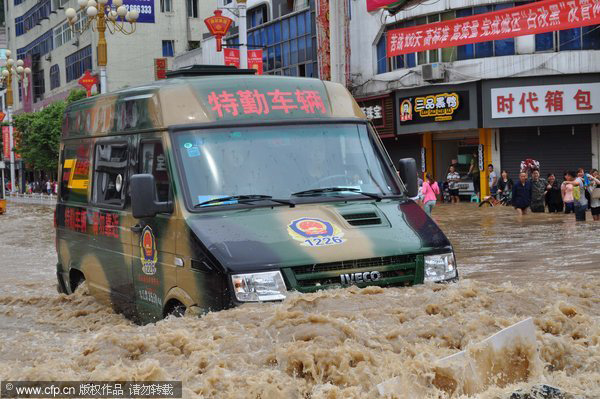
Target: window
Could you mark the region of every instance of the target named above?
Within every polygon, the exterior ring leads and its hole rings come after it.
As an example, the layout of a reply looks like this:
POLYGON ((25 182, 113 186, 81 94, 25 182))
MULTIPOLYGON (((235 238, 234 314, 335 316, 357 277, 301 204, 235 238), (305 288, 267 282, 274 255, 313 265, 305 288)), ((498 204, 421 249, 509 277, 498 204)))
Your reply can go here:
POLYGON ((262 4, 258 6, 250 9, 249 9, 247 13, 247 19, 248 29, 250 29, 268 22, 268 13, 267 15, 268 10, 266 4, 262 4))
POLYGON ((172 0, 160 0, 160 4, 161 12, 173 12, 173 7, 172 0))
POLYGON ((50 66, 50 89, 52 90, 60 86, 60 75, 59 66, 57 64, 50 66))
POLYGON ((190 51, 196 49, 200 47, 200 42, 198 41, 188 41, 188 51, 190 51))
POLYGON ((72 30, 68 22, 66 22, 63 24, 58 26, 54 31, 54 48, 57 48, 71 41, 72 35, 72 30))
POLYGON ((87 198, 90 170, 90 146, 89 141, 84 140, 74 144, 65 145, 62 154, 62 179, 60 185, 60 197, 62 201, 84 203, 88 202, 87 198))
POLYGON ((77 79, 82 76, 85 72, 85 70, 92 70, 92 51, 91 45, 83 48, 70 55, 65 58, 66 82, 69 82, 73 80, 77 79))
POLYGON ((165 202, 169 200, 170 188, 169 176, 167 166, 167 162, 161 142, 142 142, 141 149, 141 157, 142 161, 140 167, 140 173, 145 173, 154 175, 157 193, 157 200, 160 202, 165 202))
MULTIPOLYGON (((248 31, 248 43, 251 49, 262 48, 263 52, 263 65, 265 73, 274 75, 318 77, 316 33, 314 20, 315 12, 308 10, 303 12, 287 15, 277 20, 257 26, 248 31)), ((232 45, 237 44, 238 36, 227 37, 227 44, 232 45)), ((266 11, 266 7, 257 7, 253 10, 257 12, 261 9, 266 11)), ((262 21, 263 16, 258 18, 262 21)))
POLYGON ((16 27, 16 35, 18 36, 24 34, 35 26, 40 24, 43 19, 48 19, 51 13, 52 9, 51 0, 41 0, 32 7, 21 17, 15 19, 16 27))
POLYGON ((191 18, 197 18, 198 16, 198 0, 186 0, 187 12, 187 16, 191 18))
POLYGON ((126 186, 127 176, 128 152, 127 143, 123 142, 113 143, 97 144, 96 146, 93 191, 93 203, 122 207, 125 205, 126 194, 127 190, 126 186))
POLYGON ((163 57, 173 57, 174 55, 174 41, 172 40, 163 40, 162 43, 162 53, 163 57))

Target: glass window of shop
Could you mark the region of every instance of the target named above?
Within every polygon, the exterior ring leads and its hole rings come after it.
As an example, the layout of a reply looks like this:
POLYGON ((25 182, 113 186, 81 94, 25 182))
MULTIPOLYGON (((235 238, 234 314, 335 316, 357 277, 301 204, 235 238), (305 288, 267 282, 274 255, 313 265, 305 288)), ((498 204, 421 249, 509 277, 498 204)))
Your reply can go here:
MULTIPOLYGON (((315 11, 307 8, 306 10, 288 15, 268 23, 256 26, 248 31, 248 49, 263 49, 264 74, 294 76, 318 77, 315 18, 315 11)), ((226 44, 236 45, 240 42, 236 36, 228 39, 226 44)))

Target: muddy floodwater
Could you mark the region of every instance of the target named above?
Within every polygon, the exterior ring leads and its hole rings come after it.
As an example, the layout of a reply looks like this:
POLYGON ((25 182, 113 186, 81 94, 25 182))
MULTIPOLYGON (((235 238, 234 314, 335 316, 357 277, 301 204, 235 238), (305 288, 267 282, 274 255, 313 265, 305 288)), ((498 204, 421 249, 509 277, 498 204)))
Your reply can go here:
POLYGON ((576 398, 600 398, 600 222, 575 223, 573 215, 529 215, 519 218, 511 208, 502 207, 482 209, 473 204, 438 206, 433 213, 455 247, 461 279, 457 284, 384 289, 373 287, 365 289, 349 288, 304 295, 294 294, 279 304, 252 304, 202 317, 170 318, 152 325, 138 326, 99 304, 83 290, 70 297, 56 294, 55 257, 51 207, 9 204, 8 214, 0 216, 0 380, 182 380, 185 398, 293 399, 380 398, 376 385, 395 376, 401 380, 394 398, 429 398, 466 397, 469 391, 459 375, 448 375, 436 368, 436 360, 460 351, 510 325, 533 316, 538 348, 524 348, 495 361, 496 367, 504 362, 521 373, 523 381, 509 382, 501 375, 490 381, 472 397, 508 399, 513 391, 540 383, 556 386, 576 398))

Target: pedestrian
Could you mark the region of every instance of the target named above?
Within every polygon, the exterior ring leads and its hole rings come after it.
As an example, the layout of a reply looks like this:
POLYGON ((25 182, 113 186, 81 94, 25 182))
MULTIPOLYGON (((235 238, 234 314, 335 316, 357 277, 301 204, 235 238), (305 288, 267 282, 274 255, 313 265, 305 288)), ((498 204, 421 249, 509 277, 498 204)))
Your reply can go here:
POLYGON ((496 196, 498 187, 497 188, 498 178, 496 173, 495 173, 493 164, 489 164, 488 167, 489 176, 488 176, 490 191, 491 195, 495 197, 496 196))
POLYGON ((500 199, 505 199, 505 204, 510 204, 512 199, 512 192, 514 184, 513 179, 509 178, 507 170, 502 170, 501 177, 498 182, 498 188, 497 192, 500 199))
POLYGON ((538 168, 534 168, 532 172, 532 176, 531 181, 532 188, 531 211, 537 213, 545 213, 545 202, 544 204, 547 183, 546 180, 540 177, 540 172, 538 168))
POLYGON ((574 189, 574 204, 576 221, 586 221, 586 213, 589 203, 586 197, 586 186, 584 178, 585 173, 583 168, 579 168, 577 172, 577 178, 573 181, 574 189))
POLYGON ((479 156, 477 151, 474 151, 470 162, 470 166, 469 170, 468 175, 472 177, 475 195, 479 196, 480 186, 480 173, 478 163, 479 156))
POLYGON ((592 169, 588 178, 590 182, 588 189, 590 194, 590 204, 592 216, 594 221, 600 221, 600 174, 597 169, 592 169))
POLYGON ((422 189, 423 197, 424 209, 427 215, 431 215, 433 209, 436 204, 437 197, 440 193, 439 187, 437 183, 429 173, 427 172, 425 181, 423 183, 423 191, 422 189))
POLYGON ((460 181, 460 175, 457 173, 454 165, 450 165, 449 172, 447 175, 447 179, 449 191, 451 198, 451 203, 458 203, 460 199, 459 194, 458 182, 460 181))
POLYGON ((527 173, 521 172, 519 176, 519 182, 516 183, 513 188, 513 192, 512 203, 514 207, 520 215, 526 214, 528 208, 531 204, 532 191, 532 187, 531 183, 527 178, 527 173))
POLYGON ((563 202, 562 198, 561 189, 557 182, 554 174, 550 173, 547 177, 547 181, 545 199, 546 204, 550 213, 558 213, 563 211, 563 202))
POLYGON ((51 192, 51 182, 52 181, 48 180, 46 182, 46 193, 49 195, 51 192))
POLYGON ((564 205, 565 214, 574 213, 574 187, 573 182, 575 178, 575 173, 570 171, 564 173, 564 180, 561 186, 561 192, 564 205))

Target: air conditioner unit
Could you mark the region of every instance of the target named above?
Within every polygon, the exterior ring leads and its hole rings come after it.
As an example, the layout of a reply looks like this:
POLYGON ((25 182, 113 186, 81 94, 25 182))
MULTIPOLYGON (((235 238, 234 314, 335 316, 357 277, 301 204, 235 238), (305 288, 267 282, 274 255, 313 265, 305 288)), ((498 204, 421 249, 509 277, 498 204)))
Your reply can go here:
POLYGON ((78 47, 79 45, 79 38, 77 37, 78 38, 74 39, 72 43, 73 45, 78 47))
POLYGON ((440 63, 433 63, 431 64, 422 65, 421 70, 422 77, 424 81, 438 81, 444 79, 444 65, 440 63))
POLYGON ((50 54, 49 52, 45 58, 46 61, 51 62, 52 60, 51 52, 50 54))

